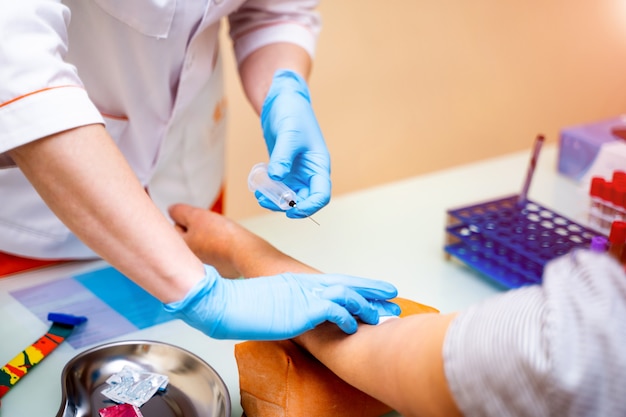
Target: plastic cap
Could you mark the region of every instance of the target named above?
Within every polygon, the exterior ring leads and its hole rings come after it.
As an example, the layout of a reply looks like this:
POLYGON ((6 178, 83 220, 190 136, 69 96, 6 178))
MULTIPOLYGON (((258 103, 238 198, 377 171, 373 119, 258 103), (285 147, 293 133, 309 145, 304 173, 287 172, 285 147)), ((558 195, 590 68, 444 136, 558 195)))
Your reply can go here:
POLYGON ((609 202, 612 201, 613 189, 613 184, 610 182, 605 182, 605 183, 601 190, 600 198, 605 201, 609 202))
POLYGON ((604 252, 608 250, 608 240, 606 237, 602 236, 594 236, 591 240, 590 249, 595 252, 604 252))
POLYGON ((610 231, 609 238, 609 242, 613 244, 618 244, 626 242, 626 222, 622 221, 613 221, 610 231))
POLYGON ((593 177, 591 180, 589 195, 593 197, 601 197, 604 188, 606 183, 605 179, 601 177, 593 177))
POLYGON ((612 177, 612 181, 615 182, 626 182, 626 171, 617 170, 613 172, 612 177))
POLYGON ((626 184, 616 184, 614 187, 612 196, 612 200, 613 204, 619 207, 626 207, 626 184))
POLYGON ((49 321, 52 321, 53 323, 62 324, 70 326, 76 326, 81 324, 87 321, 87 318, 83 316, 77 316, 69 314, 50 312, 47 317, 49 321))

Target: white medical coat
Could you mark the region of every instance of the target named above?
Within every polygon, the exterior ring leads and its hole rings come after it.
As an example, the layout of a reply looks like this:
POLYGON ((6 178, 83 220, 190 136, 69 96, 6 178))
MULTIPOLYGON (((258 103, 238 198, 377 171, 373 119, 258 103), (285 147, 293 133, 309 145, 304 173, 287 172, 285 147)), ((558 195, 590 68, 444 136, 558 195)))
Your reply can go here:
POLYGON ((38 258, 87 258, 96 256, 55 217, 5 152, 28 142, 75 127, 104 122, 108 131, 159 208, 164 211, 171 203, 182 202, 207 207, 211 205, 223 183, 225 123, 225 110, 218 38, 220 20, 228 15, 235 55, 238 63, 259 47, 276 42, 290 42, 300 45, 313 55, 320 24, 319 16, 314 11, 318 1, 302 0, 0 0, 0 99, 0 167, 0 226, 0 251, 38 258))

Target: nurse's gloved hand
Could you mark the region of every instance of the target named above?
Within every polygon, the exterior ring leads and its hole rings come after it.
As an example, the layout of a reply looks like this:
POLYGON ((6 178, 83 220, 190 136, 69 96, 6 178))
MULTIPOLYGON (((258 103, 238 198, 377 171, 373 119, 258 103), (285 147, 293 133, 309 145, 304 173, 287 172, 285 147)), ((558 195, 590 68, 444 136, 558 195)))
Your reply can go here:
MULTIPOLYGON (((264 136, 270 157, 268 167, 268 173, 271 179, 283 182, 297 194, 299 199, 295 208, 287 210, 286 215, 291 218, 303 218, 311 215, 329 203, 331 190, 329 153, 311 105, 308 87, 305 80, 295 72, 288 70, 278 70, 274 75, 272 83, 263 105, 261 113, 261 122, 264 136)), ((280 209, 260 194, 256 193, 260 206, 274 210, 280 209)))
POLYGON ((395 296, 397 292, 394 286, 386 282, 335 274, 284 274, 266 277, 233 280, 220 277, 213 267, 205 265, 206 276, 193 287, 183 300, 165 305, 165 309, 211 337, 218 339, 261 340, 281 340, 295 337, 326 321, 336 323, 344 332, 351 334, 357 330, 357 322, 354 315, 367 324, 377 324, 381 308, 399 315, 399 307, 392 303, 384 301, 395 296))

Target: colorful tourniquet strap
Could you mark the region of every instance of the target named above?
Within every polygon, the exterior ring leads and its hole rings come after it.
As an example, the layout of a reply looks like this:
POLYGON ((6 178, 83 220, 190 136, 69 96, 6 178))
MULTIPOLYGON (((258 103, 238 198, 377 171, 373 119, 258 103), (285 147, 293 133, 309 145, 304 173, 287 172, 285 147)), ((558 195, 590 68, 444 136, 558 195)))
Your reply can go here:
POLYGON ((65 340, 72 332, 76 324, 69 324, 54 322, 48 330, 43 336, 16 356, 0 369, 0 399, 23 377, 65 340))

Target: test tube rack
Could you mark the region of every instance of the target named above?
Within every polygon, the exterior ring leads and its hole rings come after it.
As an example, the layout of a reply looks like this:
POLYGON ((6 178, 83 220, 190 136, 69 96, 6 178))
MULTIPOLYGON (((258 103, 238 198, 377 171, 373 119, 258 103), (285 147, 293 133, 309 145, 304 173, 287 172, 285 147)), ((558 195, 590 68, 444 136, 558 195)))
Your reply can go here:
POLYGON ((592 238, 602 234, 589 228, 583 226, 527 198, 521 202, 518 194, 447 211, 446 238, 445 251, 448 258, 455 258, 505 288, 515 288, 541 282, 544 267, 549 261, 577 248, 589 248, 592 238))

